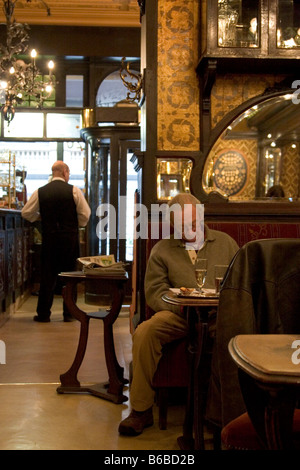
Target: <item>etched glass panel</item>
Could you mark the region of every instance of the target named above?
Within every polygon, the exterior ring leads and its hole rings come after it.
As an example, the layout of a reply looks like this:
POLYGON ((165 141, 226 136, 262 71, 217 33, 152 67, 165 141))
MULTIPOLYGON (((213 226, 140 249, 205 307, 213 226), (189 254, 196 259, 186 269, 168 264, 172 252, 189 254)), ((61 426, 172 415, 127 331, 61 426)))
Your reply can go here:
POLYGON ((278 0, 277 9, 277 48, 295 48, 300 47, 300 0, 278 0))
POLYGON ((258 47, 259 45, 260 24, 259 19, 259 0, 218 0, 218 47, 258 47))

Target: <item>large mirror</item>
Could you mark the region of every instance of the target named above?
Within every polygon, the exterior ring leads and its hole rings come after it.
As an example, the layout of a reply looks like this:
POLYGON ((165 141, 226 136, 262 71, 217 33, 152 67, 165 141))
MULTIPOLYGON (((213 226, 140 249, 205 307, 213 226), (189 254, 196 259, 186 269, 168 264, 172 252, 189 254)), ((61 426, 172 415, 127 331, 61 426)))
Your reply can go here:
POLYGON ((212 191, 216 191, 232 201, 239 200, 270 199, 295 201, 300 198, 300 104, 298 104, 297 93, 293 92, 266 99, 262 102, 246 110, 227 127, 215 142, 210 151, 206 160, 203 173, 203 188, 207 195, 212 191))

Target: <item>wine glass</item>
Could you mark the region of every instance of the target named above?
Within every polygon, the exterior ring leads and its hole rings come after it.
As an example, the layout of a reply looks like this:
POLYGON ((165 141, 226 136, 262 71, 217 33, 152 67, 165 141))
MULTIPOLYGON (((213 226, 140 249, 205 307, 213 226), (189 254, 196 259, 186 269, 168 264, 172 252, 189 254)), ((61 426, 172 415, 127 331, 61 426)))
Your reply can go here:
POLYGON ((198 291, 200 295, 205 282, 205 281, 207 273, 207 259, 196 259, 195 264, 195 276, 198 287, 198 291))

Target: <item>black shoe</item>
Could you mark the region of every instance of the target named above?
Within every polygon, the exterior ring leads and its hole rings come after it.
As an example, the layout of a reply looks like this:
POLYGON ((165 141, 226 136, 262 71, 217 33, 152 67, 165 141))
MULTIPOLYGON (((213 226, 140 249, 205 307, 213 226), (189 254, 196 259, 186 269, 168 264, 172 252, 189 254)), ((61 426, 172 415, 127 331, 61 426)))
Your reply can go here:
POLYGON ((119 433, 124 435, 135 436, 141 434, 145 428, 153 425, 153 420, 152 407, 143 412, 132 410, 129 416, 120 423, 119 428, 119 433))
POLYGON ((50 318, 48 317, 42 317, 38 315, 37 315, 33 317, 33 320, 37 322, 40 322, 45 323, 50 322, 50 318))

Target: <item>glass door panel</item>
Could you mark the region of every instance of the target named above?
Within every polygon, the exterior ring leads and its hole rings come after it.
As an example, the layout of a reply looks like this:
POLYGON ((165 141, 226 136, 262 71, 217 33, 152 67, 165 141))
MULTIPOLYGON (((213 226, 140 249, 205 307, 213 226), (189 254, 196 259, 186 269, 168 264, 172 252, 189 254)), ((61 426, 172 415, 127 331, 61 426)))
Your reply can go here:
POLYGON ((260 35, 260 16, 259 12, 260 4, 259 0, 218 0, 218 47, 259 47, 260 35))
POLYGON ((300 47, 300 0, 278 0, 277 7, 277 28, 276 32, 277 36, 277 47, 280 48, 287 49, 300 47))

